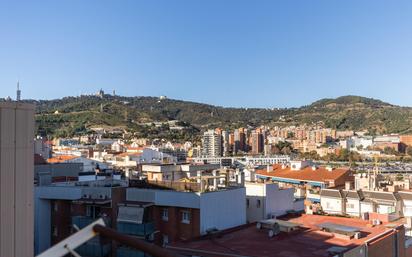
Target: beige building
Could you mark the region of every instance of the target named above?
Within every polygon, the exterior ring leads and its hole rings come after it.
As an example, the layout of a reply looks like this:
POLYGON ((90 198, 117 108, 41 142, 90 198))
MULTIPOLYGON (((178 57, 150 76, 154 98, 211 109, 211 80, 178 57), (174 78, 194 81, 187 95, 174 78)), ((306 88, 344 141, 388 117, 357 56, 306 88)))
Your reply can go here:
POLYGON ((33 231, 34 227, 33 222, 33 192, 34 146, 34 105, 12 102, 0 103, 0 213, 0 256, 9 257, 30 257, 34 255, 33 250, 33 231))

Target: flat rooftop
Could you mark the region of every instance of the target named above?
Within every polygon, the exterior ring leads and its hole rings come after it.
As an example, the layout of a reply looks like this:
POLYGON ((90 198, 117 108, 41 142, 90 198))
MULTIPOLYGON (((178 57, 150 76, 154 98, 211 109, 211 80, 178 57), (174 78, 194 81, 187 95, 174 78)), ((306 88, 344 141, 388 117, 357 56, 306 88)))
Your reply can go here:
POLYGON ((285 219, 291 222, 303 224, 301 229, 290 233, 281 232, 279 235, 269 238, 267 231, 266 229, 258 230, 255 224, 246 225, 237 229, 227 230, 213 236, 205 236, 193 241, 175 243, 169 246, 179 248, 192 249, 195 251, 205 251, 201 256, 255 256, 263 257, 267 256, 292 257, 313 257, 332 256, 326 251, 332 247, 350 249, 362 244, 366 241, 390 229, 382 225, 371 227, 367 226, 368 222, 358 219, 326 216, 310 215, 303 215, 298 217, 285 219), (346 239, 336 237, 330 233, 320 231, 318 225, 327 222, 345 226, 358 227, 364 235, 361 239, 346 239), (204 254, 206 252, 214 253, 209 255, 204 254))

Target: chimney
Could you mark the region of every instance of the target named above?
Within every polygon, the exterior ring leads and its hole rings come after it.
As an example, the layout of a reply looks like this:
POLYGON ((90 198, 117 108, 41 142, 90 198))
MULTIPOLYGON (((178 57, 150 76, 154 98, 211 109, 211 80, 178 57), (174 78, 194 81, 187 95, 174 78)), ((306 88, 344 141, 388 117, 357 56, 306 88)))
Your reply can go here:
POLYGON ((267 172, 272 172, 273 170, 273 166, 271 165, 267 165, 267 172))
POLYGON ((353 188, 352 182, 350 181, 346 181, 345 184, 345 190, 352 190, 353 188))
POLYGON ((328 171, 333 171, 333 167, 331 166, 327 166, 326 169, 328 171))

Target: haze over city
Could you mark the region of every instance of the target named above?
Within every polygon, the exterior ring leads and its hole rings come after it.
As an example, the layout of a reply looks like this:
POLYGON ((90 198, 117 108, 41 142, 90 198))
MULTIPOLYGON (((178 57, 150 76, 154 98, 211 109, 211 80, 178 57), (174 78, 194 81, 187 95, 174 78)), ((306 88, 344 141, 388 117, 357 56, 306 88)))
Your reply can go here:
POLYGON ((51 99, 95 92, 101 88, 108 92, 115 90, 119 95, 132 96, 156 96, 165 95, 171 98, 201 102, 223 106, 248 107, 298 107, 322 98, 346 95, 358 95, 375 98, 398 105, 410 106, 410 96, 404 93, 412 90, 412 37, 410 31, 412 24, 412 3, 408 1, 346 1, 342 2, 320 1, 302 1, 297 3, 288 1, 183 1, 123 1, 119 3, 108 1, 19 1, 2 2, 0 10, 0 60, 2 97, 14 96, 16 83, 19 79, 24 98, 39 99, 51 99))

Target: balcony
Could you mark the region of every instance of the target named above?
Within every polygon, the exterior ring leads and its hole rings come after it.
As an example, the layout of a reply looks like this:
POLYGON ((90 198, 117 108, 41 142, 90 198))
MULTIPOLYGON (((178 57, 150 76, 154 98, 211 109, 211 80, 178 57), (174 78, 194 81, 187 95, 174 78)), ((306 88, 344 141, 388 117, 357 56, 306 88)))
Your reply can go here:
POLYGON ((306 193, 306 199, 311 200, 313 202, 320 202, 320 196, 319 191, 311 190, 307 190, 306 193))
MULTIPOLYGON (((73 216, 72 219, 72 224, 77 226, 80 229, 82 229, 96 220, 90 217, 86 216, 73 216)), ((107 226, 110 226, 110 222, 111 223, 106 217, 104 220, 107 226)))
POLYGON ((93 222, 94 221, 91 217, 83 216, 76 216, 72 217, 72 224, 77 226, 80 229, 82 229, 93 222))
POLYGON ((117 230, 119 233, 142 237, 146 238, 154 232, 154 224, 152 223, 147 223, 139 224, 128 222, 118 222, 117 225, 117 230))
POLYGON ((116 256, 119 257, 150 257, 150 255, 144 253, 144 252, 136 250, 131 248, 125 247, 119 247, 116 251, 116 256))
POLYGON ((104 257, 109 256, 111 248, 111 247, 110 243, 105 244, 101 244, 99 236, 90 240, 76 249, 76 251, 80 256, 95 257, 104 257))

